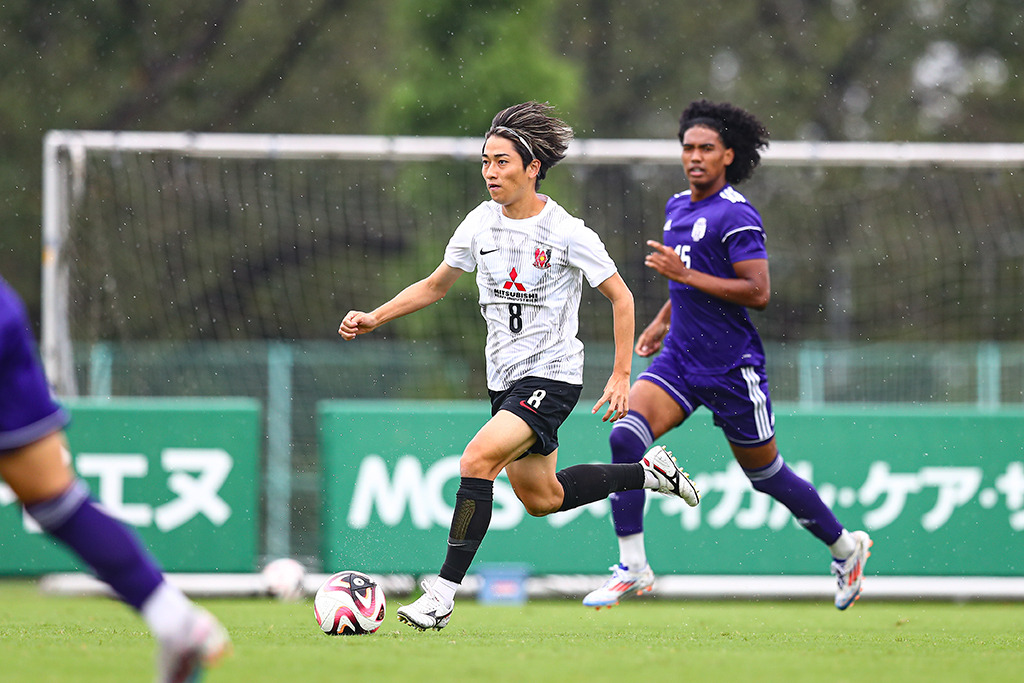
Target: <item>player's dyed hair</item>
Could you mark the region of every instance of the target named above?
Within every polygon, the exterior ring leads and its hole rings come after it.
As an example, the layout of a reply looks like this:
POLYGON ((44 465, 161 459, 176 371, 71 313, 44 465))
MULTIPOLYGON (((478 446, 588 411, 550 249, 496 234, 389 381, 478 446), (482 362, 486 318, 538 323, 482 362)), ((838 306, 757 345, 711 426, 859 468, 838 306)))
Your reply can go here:
POLYGON ((692 102, 684 111, 680 118, 679 139, 682 143, 686 131, 696 125, 704 126, 718 132, 725 147, 734 151, 734 160, 726 169, 726 180, 731 184, 737 184, 751 177, 761 160, 760 151, 768 146, 769 133, 762 123, 751 114, 729 103, 713 103, 706 100, 692 102))
POLYGON ((540 160, 541 166, 537 178, 537 188, 546 176, 547 171, 565 157, 568 146, 573 137, 573 130, 566 123, 552 115, 554 108, 548 104, 531 101, 509 107, 498 113, 493 119, 490 128, 485 136, 485 141, 495 134, 511 141, 523 160, 524 168, 534 159, 540 160))

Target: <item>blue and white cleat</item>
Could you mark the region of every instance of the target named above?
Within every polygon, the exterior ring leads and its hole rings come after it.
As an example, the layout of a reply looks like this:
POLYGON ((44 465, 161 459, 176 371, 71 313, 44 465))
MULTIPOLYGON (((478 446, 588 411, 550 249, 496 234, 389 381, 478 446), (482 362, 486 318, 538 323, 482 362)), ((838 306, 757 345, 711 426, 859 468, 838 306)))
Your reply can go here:
POLYGON ((851 533, 856 540, 856 548, 853 554, 845 560, 833 560, 831 567, 831 573, 836 576, 838 585, 835 597, 835 606, 840 610, 844 610, 851 606, 860 596, 862 589, 864 565, 871 554, 870 549, 873 543, 866 531, 855 531, 851 533))
POLYGON ((609 568, 613 571, 611 578, 604 583, 601 587, 589 593, 583 600, 583 606, 599 609, 603 607, 611 607, 618 604, 621 599, 632 594, 639 596, 652 590, 655 579, 655 575, 648 563, 639 572, 632 572, 620 563, 609 568))

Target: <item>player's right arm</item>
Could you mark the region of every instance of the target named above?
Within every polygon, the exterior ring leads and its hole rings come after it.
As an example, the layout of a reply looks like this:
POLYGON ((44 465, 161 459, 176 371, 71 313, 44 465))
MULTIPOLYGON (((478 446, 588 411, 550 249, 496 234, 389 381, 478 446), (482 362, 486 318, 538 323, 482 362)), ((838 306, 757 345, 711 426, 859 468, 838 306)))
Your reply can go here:
POLYGON ((442 262, 431 275, 407 287, 392 299, 371 312, 349 311, 341 323, 338 332, 345 340, 351 340, 357 336, 371 331, 389 321, 419 310, 442 299, 454 283, 464 271, 450 266, 442 262))
POLYGON ((637 341, 635 348, 636 353, 642 357, 649 357, 660 350, 662 343, 670 328, 672 306, 670 298, 663 306, 653 320, 641 333, 637 341))
POLYGON ((647 244, 654 249, 645 259, 645 265, 653 269, 666 278, 694 288, 731 304, 762 310, 766 308, 770 299, 770 282, 767 258, 751 258, 731 263, 736 277, 719 277, 690 267, 672 248, 653 240, 648 240, 647 244))

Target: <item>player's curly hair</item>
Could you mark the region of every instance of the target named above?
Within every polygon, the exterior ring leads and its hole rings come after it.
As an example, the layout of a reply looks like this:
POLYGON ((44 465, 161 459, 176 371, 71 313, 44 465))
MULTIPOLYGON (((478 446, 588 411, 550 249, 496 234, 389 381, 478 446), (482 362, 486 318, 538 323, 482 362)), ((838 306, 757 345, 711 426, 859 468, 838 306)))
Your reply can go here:
POLYGON ((546 175, 547 171, 565 158, 567 148, 573 137, 573 129, 563 121, 552 115, 554 108, 547 103, 531 101, 509 107, 496 114, 485 136, 485 143, 493 134, 510 140, 523 160, 524 168, 535 158, 542 164, 537 177, 537 188, 546 175))
POLYGON ((726 169, 726 180, 731 184, 737 184, 751 177, 761 159, 760 152, 768 146, 769 133, 763 124, 751 114, 729 103, 714 103, 703 99, 691 103, 683 112, 680 118, 679 139, 682 143, 686 131, 696 125, 706 126, 718 132, 725 147, 734 151, 734 160, 726 169))

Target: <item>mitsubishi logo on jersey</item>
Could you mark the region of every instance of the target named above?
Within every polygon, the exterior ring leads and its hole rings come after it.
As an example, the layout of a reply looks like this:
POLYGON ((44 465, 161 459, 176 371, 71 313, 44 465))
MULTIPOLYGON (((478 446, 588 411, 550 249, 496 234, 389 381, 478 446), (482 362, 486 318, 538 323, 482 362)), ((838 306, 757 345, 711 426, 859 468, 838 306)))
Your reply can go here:
POLYGON ((500 299, 522 302, 535 302, 539 300, 537 292, 528 292, 525 286, 517 281, 519 274, 514 267, 509 274, 509 279, 505 282, 501 288, 495 287, 491 290, 494 296, 500 299))
POLYGON ((509 290, 513 288, 520 292, 525 292, 526 288, 520 283, 516 282, 518 275, 516 270, 513 267, 509 274, 510 280, 506 281, 502 289, 509 290))

